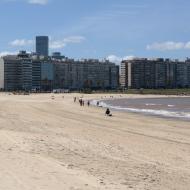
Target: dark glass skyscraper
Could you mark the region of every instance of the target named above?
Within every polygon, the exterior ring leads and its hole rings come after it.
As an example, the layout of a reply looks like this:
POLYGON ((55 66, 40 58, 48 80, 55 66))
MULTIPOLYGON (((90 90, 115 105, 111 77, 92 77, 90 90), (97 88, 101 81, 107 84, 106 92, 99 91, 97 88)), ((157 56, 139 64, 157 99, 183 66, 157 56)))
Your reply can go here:
POLYGON ((36 39, 36 53, 39 55, 48 56, 49 52, 48 54, 49 50, 49 40, 48 36, 37 36, 36 39))

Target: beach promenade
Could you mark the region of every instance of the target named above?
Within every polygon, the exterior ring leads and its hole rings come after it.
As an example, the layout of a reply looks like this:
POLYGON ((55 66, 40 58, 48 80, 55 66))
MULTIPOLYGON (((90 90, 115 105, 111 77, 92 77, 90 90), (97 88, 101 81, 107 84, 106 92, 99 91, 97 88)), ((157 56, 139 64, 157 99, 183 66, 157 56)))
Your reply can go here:
MULTIPOLYGON (((159 118, 137 114, 117 112, 113 112, 113 117, 107 117, 104 115, 105 109, 86 105, 83 107, 78 104, 73 102, 73 97, 78 97, 82 96, 78 94, 53 94, 21 95, 11 95, 2 93, 0 96, 0 190, 111 190, 190 190, 190 122, 159 118)), ((103 96, 109 97, 111 95, 100 95, 84 95, 84 100, 91 99, 97 99, 103 96)), ((125 97, 138 97, 138 95, 125 95, 125 97)), ((115 98, 121 95, 113 95, 115 98)))

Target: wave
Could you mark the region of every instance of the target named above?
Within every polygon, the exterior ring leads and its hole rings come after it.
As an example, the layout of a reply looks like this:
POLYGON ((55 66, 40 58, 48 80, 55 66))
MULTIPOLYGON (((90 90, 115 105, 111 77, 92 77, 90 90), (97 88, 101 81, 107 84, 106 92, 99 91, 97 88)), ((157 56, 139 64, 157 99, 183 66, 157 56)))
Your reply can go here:
POLYGON ((144 105, 149 106, 161 106, 163 104, 154 104, 150 103, 152 104, 148 103, 144 105))
POLYGON ((168 105, 168 107, 175 107, 175 105, 168 105))
MULTIPOLYGON (((144 105, 148 106, 162 106, 164 104, 159 104, 148 103, 144 105)), ((166 105, 169 107, 175 107, 175 105, 166 105)))
MULTIPOLYGON (((161 110, 145 109, 131 108, 116 106, 114 106, 104 102, 105 101, 93 100, 92 99, 91 104, 97 106, 97 102, 99 102, 99 107, 108 108, 118 110, 131 112, 136 113, 141 113, 151 115, 167 117, 178 118, 188 119, 189 121, 190 117, 190 113, 186 112, 171 111, 165 110, 161 110)), ((168 107, 174 107, 174 105, 168 105, 168 107)))

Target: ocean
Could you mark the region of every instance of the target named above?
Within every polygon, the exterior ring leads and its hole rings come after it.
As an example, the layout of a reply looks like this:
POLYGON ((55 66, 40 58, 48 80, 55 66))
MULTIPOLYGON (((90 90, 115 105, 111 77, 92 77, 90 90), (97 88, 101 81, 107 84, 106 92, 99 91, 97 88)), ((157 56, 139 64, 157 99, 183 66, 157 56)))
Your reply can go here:
MULTIPOLYGON (((99 101, 99 106, 116 110, 124 111, 128 112, 141 113, 147 115, 151 115, 163 117, 168 118, 166 117, 173 118, 177 118, 190 121, 190 97, 168 97, 164 98, 147 98, 127 99, 123 99, 103 100, 99 101)), ((95 101, 92 101, 92 104, 97 105, 97 100, 93 100, 95 101)))

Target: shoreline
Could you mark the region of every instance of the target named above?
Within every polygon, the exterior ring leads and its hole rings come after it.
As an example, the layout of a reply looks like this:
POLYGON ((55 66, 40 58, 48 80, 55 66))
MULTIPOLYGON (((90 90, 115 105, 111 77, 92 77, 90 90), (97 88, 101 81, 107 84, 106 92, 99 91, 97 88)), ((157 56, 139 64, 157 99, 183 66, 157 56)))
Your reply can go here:
POLYGON ((131 107, 122 107, 122 106, 118 104, 116 105, 112 104, 112 102, 123 100, 125 101, 133 99, 140 99, 144 100, 148 99, 148 100, 157 98, 161 99, 172 98, 189 98, 190 96, 185 96, 187 97, 182 96, 178 97, 180 96, 147 96, 145 95, 140 97, 138 96, 130 98, 128 97, 119 97, 115 98, 113 97, 111 98, 91 100, 90 101, 93 106, 97 106, 97 102, 99 102, 100 105, 97 107, 107 108, 111 109, 113 111, 127 113, 141 114, 141 115, 159 118, 168 119, 180 120, 188 122, 190 121, 189 115, 190 115, 188 112, 181 112, 173 110, 161 109, 152 109, 145 106, 143 108, 139 108, 135 107, 135 105, 131 107))

